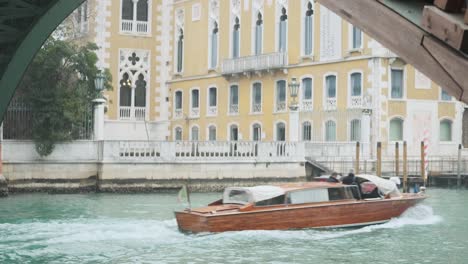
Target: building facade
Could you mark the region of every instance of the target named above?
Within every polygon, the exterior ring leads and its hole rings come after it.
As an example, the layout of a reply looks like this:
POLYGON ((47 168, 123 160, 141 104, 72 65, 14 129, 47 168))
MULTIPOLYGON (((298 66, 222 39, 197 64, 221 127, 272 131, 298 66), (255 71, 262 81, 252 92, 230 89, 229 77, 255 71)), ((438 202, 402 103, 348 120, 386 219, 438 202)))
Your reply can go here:
MULTIPOLYGON (((380 142, 389 147, 397 142, 407 141, 411 154, 418 155, 420 141, 427 140, 433 153, 452 153, 468 133, 462 132, 464 111, 464 105, 450 97, 442 88, 355 27, 312 0, 98 0, 89 0, 87 4, 76 12, 77 26, 83 34, 83 38, 98 43, 99 67, 109 68, 113 76, 113 90, 104 93, 108 100, 105 130, 106 139, 168 140, 181 141, 303 141, 336 144, 358 142, 372 146, 380 142), (291 96, 290 87, 293 77, 299 85, 297 97, 291 96)), ((387 146, 388 156, 394 151, 387 146)), ((375 152, 369 146, 368 154, 375 152)))

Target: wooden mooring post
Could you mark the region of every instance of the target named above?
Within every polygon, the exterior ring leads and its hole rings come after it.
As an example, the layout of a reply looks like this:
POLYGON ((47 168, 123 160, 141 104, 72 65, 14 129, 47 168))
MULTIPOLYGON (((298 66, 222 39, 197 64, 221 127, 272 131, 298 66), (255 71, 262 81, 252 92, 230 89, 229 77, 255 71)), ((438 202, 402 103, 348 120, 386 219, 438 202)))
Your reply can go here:
POLYGON ((355 169, 355 173, 356 175, 359 174, 359 170, 360 156, 360 143, 358 142, 356 142, 356 158, 355 169))
POLYGON ((403 143, 403 192, 407 192, 408 191, 408 187, 407 183, 408 179, 407 164, 407 144, 405 140, 403 143))
POLYGON ((399 144, 397 141, 395 144, 395 176, 398 177, 399 177, 399 144))
MULTIPOLYGON (((458 148, 458 152, 457 169, 457 187, 460 188, 461 186, 461 156, 462 146, 463 145, 459 144, 458 148)), ((1 170, 0 173, 1 175, 1 170)))
POLYGON ((377 157, 376 172, 377 176, 381 177, 382 175, 382 146, 381 142, 377 142, 377 157))
POLYGON ((425 146, 424 141, 421 141, 421 163, 420 167, 421 171, 421 176, 424 181, 424 186, 426 186, 426 179, 425 162, 425 153, 424 155, 425 150, 425 146))

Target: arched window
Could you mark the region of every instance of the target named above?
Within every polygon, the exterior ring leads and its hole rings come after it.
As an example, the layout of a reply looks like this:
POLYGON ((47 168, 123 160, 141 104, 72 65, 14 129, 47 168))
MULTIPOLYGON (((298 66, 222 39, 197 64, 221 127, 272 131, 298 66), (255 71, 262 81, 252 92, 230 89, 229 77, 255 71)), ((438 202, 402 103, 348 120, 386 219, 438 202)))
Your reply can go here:
POLYGON ((193 126, 191 129, 191 140, 194 141, 199 141, 199 130, 198 126, 193 126))
POLYGON ((303 123, 302 128, 302 140, 305 141, 311 141, 312 137, 312 130, 311 132, 312 127, 311 123, 308 121, 307 121, 303 123))
POLYGON ((182 109, 182 102, 183 98, 182 91, 177 91, 175 94, 175 109, 178 110, 182 109))
POLYGON ((285 123, 281 122, 280 122, 276 124, 276 141, 285 141, 286 139, 286 128, 285 123))
POLYGON ((399 118, 394 118, 392 119, 391 119, 390 123, 389 140, 392 141, 402 141, 403 139, 403 120, 399 118))
POLYGON ((326 76, 326 92, 327 98, 336 98, 336 76, 334 75, 328 75, 330 76, 326 76))
POLYGON ((257 18, 255 26, 255 55, 259 55, 262 53, 263 37, 263 18, 261 12, 259 12, 257 16, 257 18))
POLYGON ((133 13, 134 5, 133 0, 122 0, 122 19, 125 20, 133 20, 133 13))
POLYGON ((325 141, 336 141, 336 124, 334 121, 330 120, 325 123, 325 141))
POLYGON ((311 78, 304 78, 302 81, 302 109, 304 110, 308 110, 308 111, 312 110, 313 104, 313 83, 311 78))
POLYGON ((391 98, 394 99, 399 99, 403 98, 404 90, 404 74, 403 69, 391 69, 391 98))
POLYGON ((137 21, 143 21, 148 22, 148 0, 138 0, 137 5, 137 21))
POLYGON ((218 27, 218 23, 216 21, 214 22, 213 23, 213 27, 211 35, 211 41, 210 64, 210 68, 216 68, 218 61, 218 31, 219 31, 218 27))
POLYGON ((286 81, 284 80, 278 80, 276 84, 276 99, 275 103, 276 107, 276 112, 281 112, 286 111, 286 81))
POLYGON ((135 93, 134 106, 137 107, 145 107, 146 105, 146 87, 147 83, 144 78, 143 74, 138 75, 138 79, 135 84, 136 84, 135 93))
POLYGON ((181 141, 182 139, 182 129, 181 127, 177 127, 175 130, 175 140, 177 141, 181 141))
POLYGON ((258 113, 262 111, 262 89, 261 83, 254 83, 252 89, 252 112, 254 113, 258 113))
POLYGON ((232 114, 238 114, 239 112, 239 86, 237 85, 232 85, 230 86, 229 103, 229 113, 232 114))
POLYGON ((191 107, 194 108, 199 108, 199 90, 197 89, 193 89, 191 92, 191 107))
POLYGON ((353 141, 360 141, 361 139, 361 122, 359 119, 355 119, 350 122, 350 140, 353 141))
POLYGON ((122 107, 131 107, 132 93, 131 80, 130 82, 128 73, 124 73, 122 78, 120 81, 120 100, 119 105, 122 107))
POLYGON ((184 38, 184 34, 183 29, 179 29, 177 40, 177 71, 178 73, 182 72, 183 66, 183 62, 184 38))
POLYGON ((216 126, 212 125, 210 127, 209 125, 208 132, 208 139, 211 141, 216 141, 217 139, 217 135, 216 126))
POLYGON ((313 16, 314 12, 312 3, 311 1, 307 1, 307 5, 305 14, 304 23, 304 55, 311 55, 313 52, 313 16))
POLYGON ((261 141, 261 125, 257 123, 252 126, 252 140, 255 141, 261 141))
POLYGON ((360 73, 352 73, 350 77, 350 80, 351 96, 361 96, 362 94, 362 74, 360 73))
POLYGON ((447 119, 443 119, 445 120, 440 121, 440 141, 452 141, 452 121, 447 119))
POLYGON ((279 38, 279 44, 278 46, 279 52, 283 52, 286 51, 287 43, 287 21, 288 17, 286 8, 283 7, 281 10, 281 14, 279 18, 279 30, 278 34, 279 38))
POLYGON ((238 141, 239 137, 238 136, 239 131, 237 130, 239 130, 237 125, 236 124, 232 124, 229 128, 230 136, 231 137, 229 137, 231 141, 238 141))
POLYGON ((121 31, 127 33, 134 33, 138 34, 145 33, 143 34, 149 33, 150 28, 149 17, 149 4, 148 0, 122 0, 121 11, 121 31))
POLYGON ((210 87, 209 90, 209 107, 216 107, 217 105, 217 88, 215 87, 210 87))
POLYGON ((352 49, 361 49, 362 47, 362 32, 358 27, 354 26, 352 26, 352 49))
POLYGON ((234 24, 232 34, 232 58, 238 58, 240 55, 240 21, 238 17, 236 17, 234 21, 234 24))

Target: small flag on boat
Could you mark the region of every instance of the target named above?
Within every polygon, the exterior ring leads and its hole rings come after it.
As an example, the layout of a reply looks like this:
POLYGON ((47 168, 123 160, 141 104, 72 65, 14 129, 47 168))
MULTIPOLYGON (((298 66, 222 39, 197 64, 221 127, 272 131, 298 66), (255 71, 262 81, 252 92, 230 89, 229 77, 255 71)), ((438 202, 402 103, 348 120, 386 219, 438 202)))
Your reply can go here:
POLYGON ((183 185, 183 186, 179 192, 178 195, 178 201, 179 203, 186 202, 188 203, 190 209, 191 206, 189 193, 187 185, 183 185))

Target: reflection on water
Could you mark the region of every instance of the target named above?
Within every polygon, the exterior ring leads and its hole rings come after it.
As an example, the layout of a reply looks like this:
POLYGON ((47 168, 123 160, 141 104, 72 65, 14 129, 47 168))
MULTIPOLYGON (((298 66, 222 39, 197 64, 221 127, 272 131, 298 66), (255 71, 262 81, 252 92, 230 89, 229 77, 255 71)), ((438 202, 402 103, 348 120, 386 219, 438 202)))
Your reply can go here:
MULTIPOLYGON (((431 198, 421 205, 411 208, 400 217, 383 224, 352 229, 273 231, 248 231, 211 234, 185 235, 179 232, 172 212, 179 207, 175 194, 131 195, 70 195, 66 196, 32 195, 15 196, 0 201, 0 263, 200 263, 249 263, 253 262, 304 263, 318 262, 323 263, 369 263, 377 261, 381 263, 464 263, 468 256, 466 252, 468 230, 464 229, 468 214, 463 207, 468 198, 468 191, 441 190, 429 190, 431 198)), ((216 198, 219 194, 195 194, 192 198, 196 204, 202 205, 216 198)))

